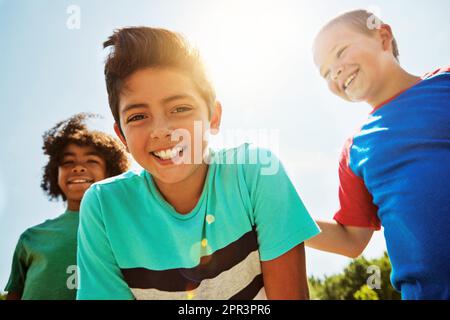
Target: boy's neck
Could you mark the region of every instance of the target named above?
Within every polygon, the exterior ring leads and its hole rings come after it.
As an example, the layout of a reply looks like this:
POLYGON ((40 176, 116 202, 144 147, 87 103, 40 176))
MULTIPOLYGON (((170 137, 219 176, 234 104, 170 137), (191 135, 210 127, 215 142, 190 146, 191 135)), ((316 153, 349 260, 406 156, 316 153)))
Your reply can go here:
POLYGON ((372 108, 377 108, 390 99, 418 83, 421 78, 414 75, 410 74, 403 69, 400 65, 396 64, 390 70, 388 75, 383 80, 383 85, 377 94, 375 94, 375 98, 367 102, 371 105, 372 108))
POLYGON ((80 208, 80 205, 81 201, 73 200, 68 199, 67 202, 67 210, 69 211, 73 211, 78 212, 80 208))
POLYGON ((183 214, 187 214, 193 210, 197 204, 202 194, 203 189, 208 170, 208 164, 203 163, 196 169, 194 173, 185 180, 172 184, 167 184, 159 182, 157 179, 153 179, 161 194, 169 204, 171 204, 178 213, 183 214))

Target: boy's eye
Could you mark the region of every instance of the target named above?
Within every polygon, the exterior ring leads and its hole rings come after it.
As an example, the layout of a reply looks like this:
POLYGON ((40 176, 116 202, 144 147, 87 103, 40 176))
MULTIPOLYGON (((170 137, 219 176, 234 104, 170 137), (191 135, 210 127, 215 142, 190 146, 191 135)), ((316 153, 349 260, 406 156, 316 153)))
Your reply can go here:
POLYGON ((69 165, 73 163, 73 161, 69 160, 65 161, 64 161, 60 164, 63 166, 69 165))
POLYGON ((337 52, 337 57, 340 58, 345 50, 348 48, 346 47, 344 47, 337 52))
POLYGON ((178 113, 185 112, 191 110, 191 108, 187 106, 179 106, 175 108, 172 111, 172 113, 178 113))
POLYGON ((328 77, 330 73, 328 70, 323 76, 324 79, 328 79, 328 77))
POLYGON ((131 117, 127 118, 127 123, 135 121, 137 121, 145 119, 146 116, 142 114, 136 114, 138 115, 129 116, 131 117))

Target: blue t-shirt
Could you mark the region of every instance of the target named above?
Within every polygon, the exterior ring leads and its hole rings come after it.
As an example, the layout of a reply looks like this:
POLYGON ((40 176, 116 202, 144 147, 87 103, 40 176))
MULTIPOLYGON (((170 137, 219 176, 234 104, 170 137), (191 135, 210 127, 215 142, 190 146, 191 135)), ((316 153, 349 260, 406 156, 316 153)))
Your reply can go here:
POLYGON ((316 235, 320 231, 307 212, 295 189, 279 161, 273 154, 265 150, 244 145, 238 148, 213 152, 202 194, 195 208, 189 214, 181 215, 163 198, 156 186, 151 175, 145 169, 138 173, 130 172, 93 184, 85 194, 81 203, 78 251, 79 283, 77 299, 245 299, 264 298, 265 294, 260 262, 277 258, 302 242, 316 235), (263 158, 272 160, 268 166, 262 163, 263 158))
POLYGON ((334 217, 341 224, 379 229, 383 225, 389 255, 392 265, 391 279, 395 288, 401 291, 403 299, 450 299, 450 69, 443 69, 426 77, 420 82, 374 110, 359 132, 346 142, 340 163, 340 209, 334 217))

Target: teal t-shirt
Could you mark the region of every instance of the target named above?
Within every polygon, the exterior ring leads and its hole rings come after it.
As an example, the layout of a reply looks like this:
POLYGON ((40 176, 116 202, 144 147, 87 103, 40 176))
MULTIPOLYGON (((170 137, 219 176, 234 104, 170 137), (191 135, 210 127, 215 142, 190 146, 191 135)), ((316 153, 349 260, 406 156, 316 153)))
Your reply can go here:
POLYGON ((76 264, 77 234, 79 219, 79 213, 75 211, 67 211, 55 219, 48 220, 43 223, 28 229, 21 235, 18 242, 14 253, 10 277, 6 287, 5 291, 21 294, 22 299, 27 300, 74 300, 76 297, 76 264))
POLYGON ((150 174, 145 169, 138 173, 129 172, 92 185, 85 194, 81 205, 78 244, 79 287, 76 299, 245 299, 264 298, 265 294, 260 262, 275 259, 304 241, 319 233, 318 227, 309 215, 279 160, 268 150, 253 148, 247 144, 240 147, 211 153, 211 159, 202 194, 195 208, 189 214, 179 214, 160 194, 150 174))

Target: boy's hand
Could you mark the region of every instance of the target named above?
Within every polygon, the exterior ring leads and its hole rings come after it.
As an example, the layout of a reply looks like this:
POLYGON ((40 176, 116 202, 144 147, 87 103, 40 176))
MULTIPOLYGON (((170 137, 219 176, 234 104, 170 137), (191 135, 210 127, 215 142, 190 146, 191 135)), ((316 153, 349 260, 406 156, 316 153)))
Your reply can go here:
POLYGON ((340 224, 335 221, 316 221, 322 231, 319 235, 305 242, 308 247, 339 254, 352 258, 358 257, 364 250, 372 237, 374 230, 369 228, 346 226, 340 224))
POLYGON ((268 261, 262 261, 262 268, 265 290, 268 299, 275 300, 292 300, 296 299, 301 300, 305 300, 309 299, 309 292, 307 282, 305 260, 304 246, 303 242, 278 258, 268 261))

